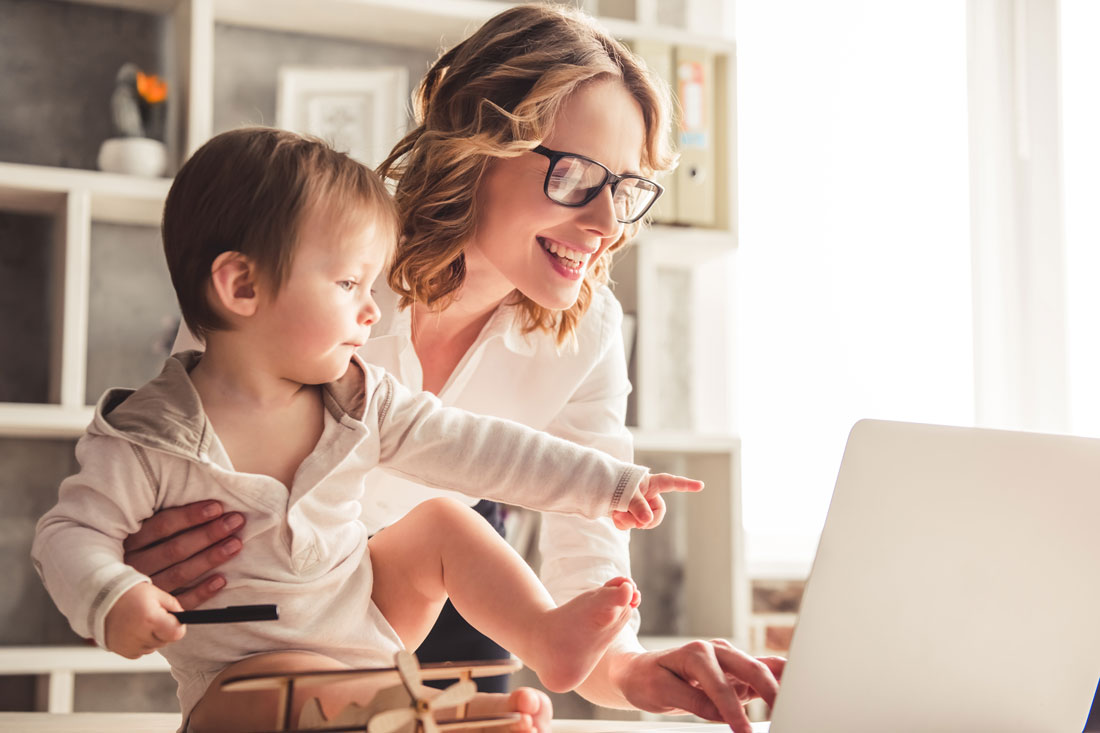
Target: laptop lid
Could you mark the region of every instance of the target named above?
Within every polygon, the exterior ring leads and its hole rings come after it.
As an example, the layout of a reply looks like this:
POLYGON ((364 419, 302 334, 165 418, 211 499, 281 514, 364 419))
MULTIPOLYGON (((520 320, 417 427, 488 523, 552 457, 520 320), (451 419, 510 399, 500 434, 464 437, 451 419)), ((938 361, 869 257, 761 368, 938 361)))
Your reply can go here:
POLYGON ((850 434, 813 568, 806 589, 770 729, 772 733, 815 731, 1069 731, 1082 731, 1100 676, 1100 528, 1100 440, 1059 436, 862 420, 850 434))

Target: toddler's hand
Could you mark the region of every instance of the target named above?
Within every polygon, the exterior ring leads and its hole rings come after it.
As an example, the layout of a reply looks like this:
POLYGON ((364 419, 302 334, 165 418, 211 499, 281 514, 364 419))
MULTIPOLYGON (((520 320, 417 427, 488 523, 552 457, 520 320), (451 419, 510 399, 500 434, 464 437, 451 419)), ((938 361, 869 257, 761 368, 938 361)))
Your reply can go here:
POLYGON ((184 610, 175 597, 146 582, 142 582, 130 589, 117 601, 108 614, 105 623, 106 646, 109 650, 127 658, 136 659, 183 637, 187 628, 169 612, 184 610))
POLYGON ((665 513, 665 503, 660 494, 669 491, 694 492, 702 490, 704 486, 702 482, 668 474, 651 474, 644 478, 632 495, 626 511, 612 511, 612 519, 618 529, 647 529, 657 526, 662 520, 665 513))

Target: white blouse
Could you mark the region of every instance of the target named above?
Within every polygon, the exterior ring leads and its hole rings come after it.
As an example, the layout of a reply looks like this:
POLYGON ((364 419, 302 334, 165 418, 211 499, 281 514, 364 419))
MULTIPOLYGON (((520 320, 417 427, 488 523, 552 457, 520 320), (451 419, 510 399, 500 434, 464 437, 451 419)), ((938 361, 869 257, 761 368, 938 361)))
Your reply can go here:
MULTIPOLYGON (((606 286, 595 293, 590 307, 577 327, 575 349, 568 344, 558 349, 552 335, 542 331, 523 335, 521 312, 516 306, 502 305, 491 317, 437 396, 444 404, 487 415, 506 418, 607 453, 620 460, 632 461, 632 437, 625 425, 626 402, 630 389, 623 345, 621 306, 606 286)), ((539 546, 542 563, 539 575, 558 604, 617 575, 630 576, 628 532, 616 529, 609 519, 593 520, 558 514, 542 513, 539 546)), ((367 362, 382 366, 412 391, 423 389, 423 374, 411 338, 411 309, 396 310, 396 295, 382 287, 376 296, 383 318, 360 353, 367 362)), ((456 493, 434 489, 375 469, 368 474, 361 518, 372 533, 397 520, 418 503, 433 496, 447 495, 471 505, 477 501, 456 493)))

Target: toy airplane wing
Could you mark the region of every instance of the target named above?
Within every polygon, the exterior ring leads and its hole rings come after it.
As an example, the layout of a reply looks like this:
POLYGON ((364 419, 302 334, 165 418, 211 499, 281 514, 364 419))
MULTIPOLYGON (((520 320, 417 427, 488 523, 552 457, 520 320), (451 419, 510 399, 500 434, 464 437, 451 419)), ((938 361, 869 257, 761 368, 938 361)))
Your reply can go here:
MULTIPOLYGON (((225 679, 221 684, 222 691, 234 691, 278 689, 290 682, 296 689, 368 677, 378 677, 381 681, 391 677, 395 683, 401 681, 396 667, 381 667, 338 670, 305 671, 286 674, 247 675, 225 679)), ((441 680, 505 675, 518 671, 523 665, 518 659, 505 660, 433 663, 421 665, 420 674, 422 680, 441 680)))
POLYGON ((523 667, 518 660, 437 663, 419 666, 414 656, 405 650, 395 654, 395 667, 306 671, 283 674, 248 675, 227 679, 220 684, 223 691, 278 690, 280 700, 277 711, 278 731, 291 731, 291 713, 295 693, 301 689, 368 677, 384 683, 388 678, 394 683, 382 691, 366 706, 352 704, 331 720, 326 718, 316 699, 307 701, 298 721, 309 726, 295 728, 320 733, 337 733, 341 731, 369 731, 373 733, 434 733, 509 724, 520 718, 514 713, 474 719, 466 716, 466 703, 476 692, 471 678, 507 674, 523 667), (461 680, 440 693, 430 695, 422 680, 456 679, 461 680), (453 706, 457 718, 436 721, 433 709, 453 706))
MULTIPOLYGON (((313 733, 342 733, 346 731, 361 733, 381 714, 387 711, 391 713, 408 710, 409 699, 403 685, 396 685, 379 692, 367 705, 350 704, 331 718, 326 716, 316 698, 307 701, 299 717, 297 730, 313 733)), ((490 716, 470 716, 462 718, 438 719, 433 727, 441 733, 452 731, 457 732, 473 728, 482 729, 500 726, 507 726, 519 720, 521 716, 515 713, 503 713, 490 716)), ((400 729, 411 730, 415 727, 414 716, 409 716, 400 729)))
MULTIPOLYGON (((509 726, 521 719, 519 714, 512 713, 496 715, 491 717, 471 717, 459 720, 442 720, 437 722, 436 729, 442 733, 457 732, 473 729, 482 729, 509 726)), ((356 723, 314 726, 302 721, 299 726, 292 729, 280 729, 261 733, 284 733, 289 730, 299 733, 364 733, 364 723, 356 723)))

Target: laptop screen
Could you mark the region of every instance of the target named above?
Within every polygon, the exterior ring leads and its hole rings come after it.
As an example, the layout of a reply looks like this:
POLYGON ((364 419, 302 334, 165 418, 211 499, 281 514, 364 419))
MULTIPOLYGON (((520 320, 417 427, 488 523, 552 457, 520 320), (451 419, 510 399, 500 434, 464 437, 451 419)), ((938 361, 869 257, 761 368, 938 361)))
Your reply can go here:
POLYGON ((1084 729, 1086 732, 1095 731, 1100 731, 1100 683, 1098 683, 1097 690, 1095 694, 1089 716, 1084 729))
POLYGON ((1087 581, 1100 565, 1100 538, 1094 523, 1100 512, 1100 440, 1058 436, 862 420, 851 433, 800 612, 771 725, 772 733, 891 730, 899 731, 1100 731, 1100 711, 1094 710, 1085 725, 1089 703, 1095 706, 1100 665, 1100 628, 1096 623, 1100 586, 1087 581), (1053 673, 1021 674, 1019 670, 1040 667, 1053 673))

